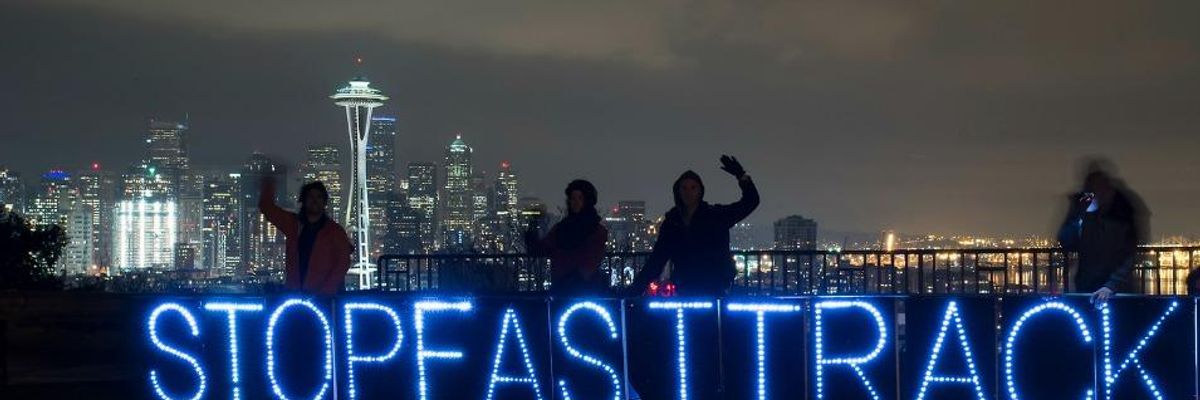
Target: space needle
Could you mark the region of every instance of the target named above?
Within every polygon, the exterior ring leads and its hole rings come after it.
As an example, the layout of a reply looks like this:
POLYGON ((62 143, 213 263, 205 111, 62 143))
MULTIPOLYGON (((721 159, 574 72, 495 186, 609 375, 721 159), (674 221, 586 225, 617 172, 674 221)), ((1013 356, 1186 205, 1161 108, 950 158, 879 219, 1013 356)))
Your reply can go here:
MULTIPOLYGON (((370 227, 366 161, 370 126, 373 109, 382 106, 384 101, 390 99, 379 90, 370 87, 370 82, 361 75, 349 81, 347 85, 339 89, 331 97, 336 105, 344 108, 348 132, 353 153, 351 163, 350 192, 345 212, 345 220, 355 238, 357 258, 350 272, 358 276, 358 286, 360 290, 370 288, 373 281, 371 276, 377 270, 370 257, 370 227)), ((361 65, 363 59, 359 58, 355 63, 361 65)))

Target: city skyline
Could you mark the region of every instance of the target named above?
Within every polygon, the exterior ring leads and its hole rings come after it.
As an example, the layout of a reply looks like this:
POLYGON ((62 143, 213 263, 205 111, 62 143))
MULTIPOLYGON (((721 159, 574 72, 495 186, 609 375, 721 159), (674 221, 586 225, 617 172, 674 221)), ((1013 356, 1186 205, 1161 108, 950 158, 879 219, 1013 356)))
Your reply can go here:
MULTIPOLYGON (((0 150, 0 162, 30 177, 53 165, 121 165, 140 136, 145 117, 190 118, 191 132, 204 137, 191 148, 196 165, 235 165, 251 150, 282 156, 288 165, 299 165, 304 144, 338 140, 344 122, 330 114, 323 96, 352 72, 351 60, 362 55, 365 73, 397 99, 380 111, 398 117, 398 162, 439 161, 446 136, 461 130, 480 149, 479 166, 510 159, 520 165, 528 192, 550 201, 571 178, 589 178, 598 185, 602 204, 644 198, 652 216, 670 206, 669 185, 682 170, 695 169, 707 180, 711 202, 730 202, 737 188, 715 167, 722 152, 738 156, 763 189, 764 204, 750 219, 758 227, 795 212, 814 217, 831 231, 974 232, 997 235, 1050 234, 1066 193, 1077 187, 1076 164, 1084 155, 1108 155, 1151 207, 1153 236, 1197 234, 1191 223, 1200 213, 1200 188, 1181 177, 1200 175, 1198 120, 1189 110, 1200 101, 1200 81, 1190 71, 1196 62, 1197 27, 1177 17, 1193 13, 1196 4, 1168 2, 1100 5, 1082 16, 1060 4, 978 4, 926 9, 918 5, 750 5, 738 13, 752 21, 804 21, 762 32, 703 12, 720 1, 687 12, 666 6, 633 5, 646 19, 634 19, 611 9, 583 10, 571 6, 539 15, 516 30, 504 11, 472 17, 473 25, 450 38, 430 27, 447 25, 443 14, 415 24, 389 24, 360 29, 331 18, 353 10, 298 14, 231 4, 194 16, 187 4, 135 7, 123 0, 87 6, 50 2, 7 5, 0 25, 6 37, 38 36, 36 47, 9 40, 0 49, 12 62, 0 67, 9 89, 0 95, 0 132, 24 145, 0 150), (620 36, 589 41, 588 28, 611 26, 616 20, 639 28, 620 36), (546 26, 571 26, 573 35, 531 35, 546 26), (1129 36, 1114 37, 1108 26, 1128 26, 1129 36)), ((399 3, 377 5, 370 18, 412 18, 399 3)))
MULTIPOLYGON (((349 175, 349 159, 342 154, 350 151, 340 144, 326 143, 306 144, 299 155, 283 155, 253 151, 250 155, 263 154, 269 157, 272 162, 285 161, 279 165, 288 166, 293 172, 287 172, 287 181, 295 184, 294 189, 318 176, 343 178, 349 175), (329 170, 330 166, 310 166, 316 156, 328 160, 330 155, 313 155, 318 150, 334 153, 336 172, 329 170)), ((908 230, 888 225, 827 229, 822 225, 820 242, 828 247, 842 248, 832 243, 872 241, 881 231, 902 231, 916 237, 932 236, 945 237, 978 237, 1001 241, 1028 241, 1032 243, 1042 241, 1053 236, 1051 231, 1003 233, 990 232, 986 230, 962 231, 939 229, 930 231, 908 230)), ((399 185, 409 184, 411 168, 415 165, 433 167, 440 180, 446 178, 445 161, 439 162, 419 160, 405 161, 378 155, 375 150, 376 163, 384 163, 385 158, 395 164, 395 168, 386 171, 376 168, 368 179, 374 183, 382 182, 380 176, 389 171, 394 178, 385 189, 369 188, 372 193, 402 192, 407 194, 408 187, 400 191, 399 185)), ((13 175, 27 186, 35 186, 34 179, 63 174, 87 179, 89 172, 102 172, 111 173, 125 168, 119 166, 114 169, 95 161, 81 160, 78 166, 65 166, 57 165, 31 174, 0 164, 0 180, 13 175)), ((794 210, 775 217, 761 216, 748 224, 752 229, 749 240, 758 247, 770 247, 774 233, 772 226, 777 221, 804 210, 794 210)), ((215 171, 219 173, 234 173, 245 166, 240 164, 216 165, 186 157, 185 163, 190 164, 192 169, 210 174, 215 171)), ((1156 232, 1151 238, 1150 243, 1184 243, 1194 239, 1198 234, 1187 232, 1156 232)), ((348 182, 339 181, 338 183, 325 182, 331 189, 330 216, 339 221, 344 215, 333 214, 343 200, 338 199, 349 193, 344 187, 348 182)), ((615 216, 618 207, 627 202, 654 203, 645 199, 602 199, 598 205, 601 210, 610 209, 615 216)), ((475 163, 470 163, 474 175, 501 173, 511 167, 512 161, 504 159, 494 168, 481 168, 475 163)), ((377 257, 382 249, 382 234, 373 232, 372 254, 377 257)), ((443 145, 443 151, 463 141, 461 132, 453 132, 446 135, 452 142, 443 145)), ((370 200, 374 204, 371 209, 372 214, 383 213, 387 202, 387 198, 370 200)), ((669 210, 669 205, 665 205, 661 210, 654 210, 646 207, 645 215, 652 220, 661 216, 669 210)), ((164 120, 154 117, 146 118, 149 127, 143 129, 152 136, 156 131, 154 126, 164 120)), ((562 202, 553 200, 561 193, 551 193, 550 211, 561 211, 562 202)), ((292 193, 282 193, 281 198, 286 200, 280 204, 287 208, 293 208, 292 193)), ((517 195, 523 198, 535 198, 543 201, 548 198, 522 190, 517 195)), ((141 168, 147 168, 145 161, 155 157, 151 157, 128 163, 124 167, 136 168, 141 163, 141 168)), ((33 218, 37 221, 36 198, 27 198, 33 218)), ((393 124, 397 118, 386 115, 372 119, 381 119, 393 124)), ((65 229, 69 212, 60 214, 65 229)), ((436 188, 437 193, 444 193, 446 188, 439 184, 436 188)), ((100 224, 97 212, 92 218, 93 224, 100 224)), ((403 143, 392 146, 403 148, 403 143)), ((440 207, 446 207, 442 198, 440 207)), ((389 149, 388 153, 394 153, 396 149, 389 149)), ((444 214, 434 217, 444 218, 444 214)))

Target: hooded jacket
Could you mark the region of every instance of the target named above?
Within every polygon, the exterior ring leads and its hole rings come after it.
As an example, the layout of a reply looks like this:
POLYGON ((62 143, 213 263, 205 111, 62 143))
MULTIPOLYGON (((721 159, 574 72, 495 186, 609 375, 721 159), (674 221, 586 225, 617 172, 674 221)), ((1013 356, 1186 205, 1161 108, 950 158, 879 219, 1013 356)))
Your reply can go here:
POLYGON ((1143 209, 1139 199, 1124 190, 1117 190, 1110 205, 1103 206, 1095 212, 1080 211, 1067 216, 1059 231, 1059 242, 1065 250, 1078 252, 1078 267, 1074 276, 1075 291, 1091 293, 1104 286, 1118 293, 1131 290, 1132 273, 1137 253, 1137 246, 1144 234, 1143 209))
POLYGON ((659 227, 659 234, 650 257, 631 285, 634 290, 643 291, 650 282, 660 276, 665 265, 669 260, 672 264, 671 279, 680 295, 691 296, 720 296, 726 293, 736 275, 736 271, 731 251, 729 230, 756 209, 760 200, 758 192, 752 180, 748 176, 738 180, 742 198, 729 205, 713 205, 702 201, 695 212, 690 223, 685 225, 684 216, 686 209, 680 195, 680 185, 685 180, 690 179, 700 183, 702 199, 704 191, 703 182, 695 172, 687 171, 678 178, 673 186, 675 205, 665 216, 659 227))

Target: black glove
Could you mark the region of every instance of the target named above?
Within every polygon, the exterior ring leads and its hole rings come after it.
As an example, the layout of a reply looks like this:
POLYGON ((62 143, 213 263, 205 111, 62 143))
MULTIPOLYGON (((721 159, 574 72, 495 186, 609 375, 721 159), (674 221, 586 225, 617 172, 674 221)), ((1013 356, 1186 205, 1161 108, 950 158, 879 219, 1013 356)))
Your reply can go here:
POLYGON ((740 178, 746 174, 745 170, 735 157, 732 157, 727 155, 723 155, 720 160, 721 164, 722 164, 721 169, 738 178, 740 178))

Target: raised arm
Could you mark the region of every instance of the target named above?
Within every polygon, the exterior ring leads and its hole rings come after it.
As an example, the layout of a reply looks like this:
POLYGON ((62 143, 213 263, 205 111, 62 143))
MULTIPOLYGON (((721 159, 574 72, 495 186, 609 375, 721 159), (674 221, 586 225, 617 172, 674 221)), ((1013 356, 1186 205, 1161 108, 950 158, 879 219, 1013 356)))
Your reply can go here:
POLYGON ((749 175, 743 175, 738 180, 739 186, 742 194, 739 200, 731 204, 722 207, 723 213, 723 218, 726 228, 732 227, 747 217, 756 209, 760 202, 759 194, 756 187, 749 175))
POLYGON ((274 182, 268 178, 261 182, 258 206, 260 211, 268 222, 275 226, 286 235, 294 235, 298 230, 298 222, 295 215, 281 208, 275 204, 274 200, 276 192, 274 182))
POLYGON ((747 217, 751 213, 756 209, 759 204, 760 200, 758 191, 752 180, 738 160, 734 157, 723 155, 720 160, 722 165, 721 169, 734 176, 738 181, 739 187, 741 190, 741 198, 737 201, 731 204, 719 207, 720 213, 719 217, 721 221, 726 229, 730 228, 747 217))

